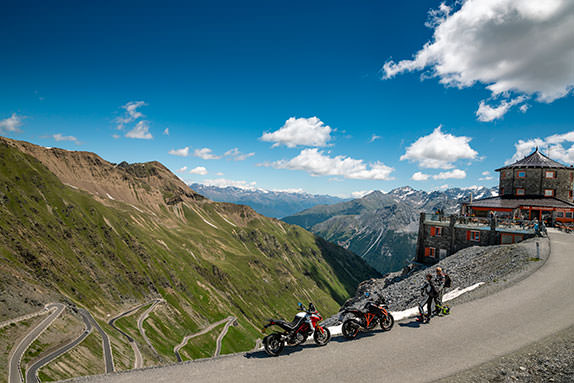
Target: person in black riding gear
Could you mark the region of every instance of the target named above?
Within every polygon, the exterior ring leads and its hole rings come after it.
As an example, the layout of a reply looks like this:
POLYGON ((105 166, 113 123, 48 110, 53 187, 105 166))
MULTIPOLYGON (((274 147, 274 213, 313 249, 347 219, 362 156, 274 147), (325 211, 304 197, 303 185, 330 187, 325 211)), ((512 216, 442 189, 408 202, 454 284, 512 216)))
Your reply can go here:
POLYGON ((445 289, 446 289, 445 284, 445 277, 446 275, 440 266, 435 268, 436 274, 434 279, 435 287, 437 291, 436 297, 434 297, 435 309, 435 313, 438 313, 439 309, 438 306, 443 306, 443 297, 445 289))
POLYGON ((426 280, 425 284, 421 287, 421 294, 425 297, 423 301, 419 304, 419 310, 421 314, 423 321, 429 322, 432 312, 432 304, 434 299, 438 296, 438 292, 436 288, 435 282, 433 280, 432 274, 428 273, 426 276, 426 280), (427 307, 427 314, 424 313, 424 308, 425 304, 427 307))

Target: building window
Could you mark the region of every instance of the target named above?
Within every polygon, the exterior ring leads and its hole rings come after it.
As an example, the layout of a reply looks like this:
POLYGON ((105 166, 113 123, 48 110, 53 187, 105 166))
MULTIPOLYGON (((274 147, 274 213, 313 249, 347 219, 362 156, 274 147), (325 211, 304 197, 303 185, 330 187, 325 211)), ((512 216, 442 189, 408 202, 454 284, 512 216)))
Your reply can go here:
POLYGON ((467 240, 477 242, 481 241, 480 240, 480 232, 478 231, 474 231, 470 230, 468 231, 467 232, 467 240))
POLYGON ((504 189, 502 186, 500 189, 500 195, 504 195, 504 189))
POLYGON ((441 227, 437 227, 431 226, 430 231, 430 233, 431 237, 442 236, 443 228, 441 227))
POLYGON ((566 218, 572 218, 573 214, 572 216, 572 212, 566 212, 565 215, 566 218))
POLYGON ((554 195, 554 189, 545 189, 544 192, 544 196, 547 197, 553 197, 554 195))
POLYGON ((439 252, 439 258, 442 259, 446 257, 447 255, 447 250, 445 249, 440 249, 439 252))
POLYGON ((431 247, 427 247, 426 249, 425 247, 425 257, 430 257, 435 258, 436 256, 436 249, 431 247))
POLYGON ((545 178, 556 178, 556 172, 554 171, 545 171, 545 178))
POLYGON ((526 172, 524 171, 518 171, 517 173, 517 177, 520 178, 525 178, 526 176, 526 172))
POLYGON ((515 195, 519 196, 523 196, 525 195, 525 191, 524 188, 517 188, 515 191, 515 195))
POLYGON ((569 193, 569 198, 572 199, 574 198, 573 194, 574 194, 572 190, 570 190, 569 193))
POLYGON ((564 213, 562 212, 557 212, 556 215, 557 218, 562 218, 564 217, 564 213))

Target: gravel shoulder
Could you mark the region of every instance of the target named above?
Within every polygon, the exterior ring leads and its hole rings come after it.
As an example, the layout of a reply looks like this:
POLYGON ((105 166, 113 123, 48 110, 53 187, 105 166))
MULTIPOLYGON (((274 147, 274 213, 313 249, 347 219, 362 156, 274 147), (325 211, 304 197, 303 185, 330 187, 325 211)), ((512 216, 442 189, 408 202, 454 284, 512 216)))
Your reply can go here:
POLYGON ((515 352, 473 368, 437 381, 437 383, 451 383, 466 382, 470 383, 487 382, 499 382, 503 383, 512 382, 538 383, 546 382, 569 383, 574 381, 574 325, 540 341, 527 346, 515 352))
MULTIPOLYGON (((429 272, 434 275, 435 266, 439 266, 449 274, 453 283, 452 288, 465 288, 480 282, 485 283, 481 287, 468 293, 462 295, 449 302, 450 306, 470 301, 490 295, 507 288, 529 276, 544 265, 550 253, 550 243, 547 237, 530 239, 517 244, 485 247, 473 247, 462 250, 432 266, 428 267, 420 264, 412 264, 401 272, 389 274, 384 278, 367 280, 360 284, 354 297, 348 300, 342 308, 356 307, 362 308, 366 300, 363 293, 368 292, 377 296, 383 296, 387 302, 391 311, 400 311, 417 306, 421 298, 420 289, 424 282, 424 275, 429 272)), ((325 320, 325 324, 330 326, 338 323, 338 315, 325 320)))

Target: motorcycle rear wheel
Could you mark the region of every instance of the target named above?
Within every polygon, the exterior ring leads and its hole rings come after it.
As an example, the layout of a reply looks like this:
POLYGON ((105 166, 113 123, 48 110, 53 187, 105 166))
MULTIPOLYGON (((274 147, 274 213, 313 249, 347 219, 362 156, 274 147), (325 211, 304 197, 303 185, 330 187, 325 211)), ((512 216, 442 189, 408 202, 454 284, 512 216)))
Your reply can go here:
POLYGON ((278 356, 283 350, 285 346, 285 342, 283 340, 281 334, 274 333, 267 336, 263 339, 264 348, 267 354, 271 356, 278 356))
POLYGON ((380 325, 382 330, 384 331, 388 331, 391 330, 394 324, 394 317, 390 314, 386 315, 384 315, 379 318, 380 325))
POLYGON ((325 327, 321 327, 321 328, 318 327, 315 331, 313 336, 314 340, 317 345, 322 346, 326 345, 330 340, 331 338, 331 334, 329 329, 325 327), (323 331, 320 330, 322 329, 323 331))
POLYGON ((343 322, 341 330, 344 337, 348 339, 354 339, 357 335, 359 331, 359 325, 352 320, 347 320, 343 322))

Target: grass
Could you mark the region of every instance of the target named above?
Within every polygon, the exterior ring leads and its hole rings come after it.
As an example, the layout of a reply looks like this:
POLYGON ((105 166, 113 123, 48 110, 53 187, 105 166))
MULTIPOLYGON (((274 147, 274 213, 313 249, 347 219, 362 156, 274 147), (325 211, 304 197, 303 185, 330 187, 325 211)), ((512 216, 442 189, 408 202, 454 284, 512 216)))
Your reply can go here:
MULTIPOLYGON (((19 275, 24 282, 40 284, 93 312, 97 317, 120 312, 129 304, 142 303, 161 296, 167 301, 156 308, 144 325, 149 338, 162 357, 156 360, 148 349, 144 357, 154 363, 174 362, 173 348, 184 336, 230 315, 238 317, 241 326, 230 328, 224 342, 223 353, 249 350, 260 335, 259 324, 270 316, 291 317, 298 302, 312 300, 324 316, 335 313, 343 301, 353 293, 358 283, 376 274, 363 261, 340 248, 325 243, 303 229, 258 216, 244 207, 208 202, 188 202, 193 205, 164 206, 154 215, 138 211, 120 202, 107 201, 114 206, 104 206, 87 193, 65 186, 37 160, 0 142, 0 252, 9 271, 19 275), (219 214, 244 222, 234 227, 225 221, 219 214), (214 224, 217 229, 205 223, 202 217, 214 224), (174 214, 177 208, 184 216, 174 214)), ((122 335, 100 320, 111 339, 117 370, 130 369, 133 365, 133 351, 122 335)), ((129 318, 120 319, 116 323, 132 335, 144 351, 144 343, 135 325, 139 312, 129 318)), ((213 351, 207 338, 197 340, 189 351, 190 357, 203 357, 213 351)), ((98 359, 91 339, 86 354, 98 359)), ((142 186, 134 182, 134 191, 142 186)), ((42 346, 30 352, 42 352, 42 346)))

